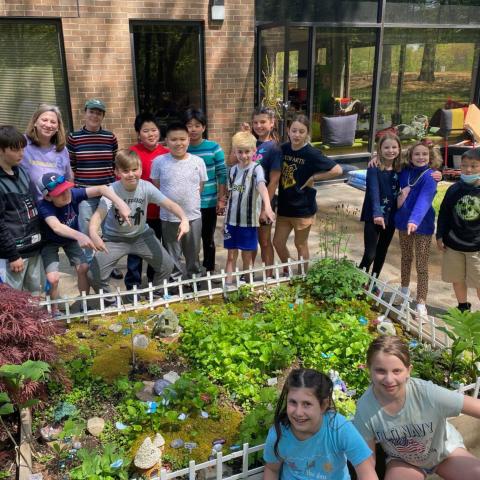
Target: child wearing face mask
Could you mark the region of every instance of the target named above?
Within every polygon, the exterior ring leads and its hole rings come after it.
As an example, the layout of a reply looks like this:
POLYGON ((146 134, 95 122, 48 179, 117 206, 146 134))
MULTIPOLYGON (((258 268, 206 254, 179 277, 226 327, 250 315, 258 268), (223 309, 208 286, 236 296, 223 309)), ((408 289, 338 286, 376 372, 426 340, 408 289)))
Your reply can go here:
POLYGON ((456 298, 458 302, 458 310, 467 311, 471 309, 471 305, 467 300, 467 291, 468 287, 476 288, 478 297, 480 300, 480 148, 469 150, 463 154, 461 161, 461 180, 450 187, 446 193, 441 205, 438 219, 436 236, 438 248, 443 251, 442 279, 446 282, 452 283, 456 298))

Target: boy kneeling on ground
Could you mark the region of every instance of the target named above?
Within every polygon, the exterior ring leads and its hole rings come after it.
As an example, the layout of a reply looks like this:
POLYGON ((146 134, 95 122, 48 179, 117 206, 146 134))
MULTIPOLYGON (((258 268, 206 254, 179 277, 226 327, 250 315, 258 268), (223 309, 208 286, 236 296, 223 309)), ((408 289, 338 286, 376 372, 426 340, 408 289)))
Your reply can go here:
POLYGON ((147 207, 149 203, 156 204, 172 213, 180 220, 177 236, 178 240, 189 231, 189 222, 181 207, 161 193, 154 185, 140 178, 142 171, 142 163, 136 152, 129 150, 121 150, 116 154, 115 167, 115 173, 120 180, 113 183, 110 187, 131 209, 130 224, 124 220, 108 198, 102 197, 98 207, 90 220, 89 233, 97 252, 91 265, 91 285, 97 291, 101 288, 108 292, 108 280, 113 269, 121 258, 132 253, 145 260, 154 269, 155 273, 153 281, 154 285, 160 285, 164 279, 168 279, 174 267, 174 262, 146 222, 147 207), (98 231, 104 219, 103 239, 99 236, 98 231))
MULTIPOLYGON (((43 262, 50 288, 50 297, 55 300, 59 295, 59 248, 63 249, 71 264, 75 269, 77 274, 79 291, 89 293, 89 285, 87 275, 89 267, 88 261, 83 249, 88 248, 96 249, 93 243, 88 236, 80 232, 78 223, 79 211, 79 204, 86 199, 104 196, 114 203, 121 218, 126 222, 130 222, 130 207, 105 185, 82 188, 73 188, 74 184, 61 175, 54 172, 43 174, 39 187, 42 192, 44 199, 40 201, 38 206, 39 214, 46 224, 44 235, 47 243, 43 248, 41 253, 43 262)), ((59 310, 55 306, 52 311, 55 316, 59 310)))

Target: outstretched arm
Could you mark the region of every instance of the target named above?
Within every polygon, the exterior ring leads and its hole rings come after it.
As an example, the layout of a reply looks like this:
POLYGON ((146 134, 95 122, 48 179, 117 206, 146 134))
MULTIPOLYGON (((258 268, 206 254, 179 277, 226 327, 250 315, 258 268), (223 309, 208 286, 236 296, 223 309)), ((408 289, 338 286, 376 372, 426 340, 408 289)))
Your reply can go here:
POLYGON ((100 227, 108 212, 104 208, 99 207, 94 213, 91 218, 89 224, 89 235, 93 242, 97 250, 107 252, 106 246, 102 239, 98 233, 100 229, 100 227))
POLYGON ((470 396, 465 395, 464 398, 464 402, 462 410, 462 413, 476 418, 480 418, 480 399, 477 399, 470 396))
POLYGON ((131 217, 130 219, 131 209, 112 189, 105 185, 99 185, 101 186, 86 187, 86 193, 88 198, 97 197, 103 196, 112 201, 118 211, 120 217, 131 227, 131 217))
POLYGON ((81 248, 90 248, 96 250, 96 248, 92 240, 86 235, 60 222, 57 217, 53 216, 45 217, 45 222, 51 229, 57 235, 62 237, 71 239, 76 240, 81 248))
POLYGON ((166 209, 172 213, 180 219, 180 223, 178 233, 177 240, 180 240, 185 234, 189 232, 189 222, 182 208, 178 204, 167 198, 166 198, 159 203, 161 207, 166 209))

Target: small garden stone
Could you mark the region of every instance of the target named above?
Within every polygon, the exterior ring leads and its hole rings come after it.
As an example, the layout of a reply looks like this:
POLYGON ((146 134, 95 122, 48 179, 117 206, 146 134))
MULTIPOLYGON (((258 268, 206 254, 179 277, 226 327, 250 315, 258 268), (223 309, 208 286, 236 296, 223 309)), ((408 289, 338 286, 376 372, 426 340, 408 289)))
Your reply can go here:
POLYGON ((164 394, 165 390, 166 389, 173 384, 169 381, 164 379, 160 379, 156 381, 155 382, 153 388, 155 394, 160 396, 164 394))
POLYGON ((99 417, 91 417, 87 422, 87 429, 92 436, 98 437, 101 433, 103 430, 105 426, 105 422, 103 418, 99 417))
POLYGON ((152 441, 150 437, 146 437, 142 444, 139 448, 135 456, 134 461, 134 465, 139 468, 143 469, 147 469, 151 468, 160 461, 161 457, 161 453, 159 449, 153 445, 152 441))
POLYGON ((183 447, 184 443, 185 442, 181 439, 174 439, 170 444, 171 447, 175 449, 177 449, 183 447))

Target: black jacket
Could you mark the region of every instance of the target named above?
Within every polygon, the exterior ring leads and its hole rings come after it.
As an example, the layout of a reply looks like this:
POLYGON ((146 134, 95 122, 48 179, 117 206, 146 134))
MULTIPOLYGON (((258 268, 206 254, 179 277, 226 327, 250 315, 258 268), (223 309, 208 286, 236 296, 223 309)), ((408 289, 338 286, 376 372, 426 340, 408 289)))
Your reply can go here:
POLYGON ((40 222, 37 209, 29 187, 30 181, 27 173, 21 166, 12 168, 14 175, 9 175, 0 166, 0 258, 6 259, 10 262, 14 261, 21 257, 27 257, 32 256, 39 251, 42 246, 40 228, 40 222))
POLYGON ((466 252, 480 251, 480 187, 469 185, 462 181, 459 181, 448 189, 441 205, 437 225, 437 231, 436 235, 437 239, 441 238, 444 244, 454 250, 466 252))

